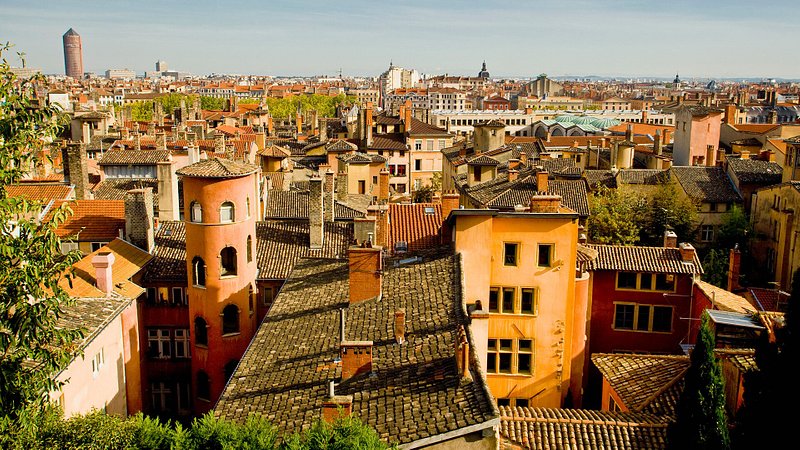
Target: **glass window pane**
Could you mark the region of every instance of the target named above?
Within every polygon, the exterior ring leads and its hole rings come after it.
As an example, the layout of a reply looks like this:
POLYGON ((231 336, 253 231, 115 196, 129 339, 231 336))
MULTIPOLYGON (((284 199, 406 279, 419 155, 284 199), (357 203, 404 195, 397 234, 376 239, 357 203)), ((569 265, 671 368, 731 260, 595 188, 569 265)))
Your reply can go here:
POLYGON ((531 359, 532 355, 528 353, 519 353, 518 356, 518 373, 523 373, 527 374, 531 373, 531 359))
POLYGON ((656 282, 655 289, 663 291, 674 291, 674 275, 670 274, 656 274, 656 282))
POLYGON ((512 353, 499 353, 499 373, 511 373, 511 365, 512 353))
POLYGON ((653 274, 649 273, 641 273, 640 276, 640 289, 645 290, 651 290, 652 288, 652 284, 653 274))
POLYGON ((500 350, 503 351, 511 351, 512 349, 512 340, 510 339, 500 339, 500 350))
POLYGON ((633 324, 634 305, 629 305, 621 304, 619 305, 615 305, 615 321, 614 328, 619 329, 633 329, 633 324))
POLYGON ((515 288, 503 288, 503 294, 502 313, 514 313, 514 294, 515 288))
POLYGON ((662 332, 671 332, 672 316, 672 307, 661 307, 655 306, 653 313, 653 323, 652 330, 662 332))
POLYGON ((649 328, 650 306, 644 305, 639 305, 638 308, 637 318, 636 329, 642 331, 647 331, 649 328))
POLYGON ((496 373, 497 370, 496 365, 496 356, 497 354, 493 352, 489 352, 487 355, 487 372, 492 373, 496 373))
POLYGON ((504 265, 517 266, 517 243, 504 243, 504 265))
POLYGON ((618 272, 617 287, 620 289, 635 289, 636 287, 637 274, 633 272, 618 272))
POLYGON ((492 312, 499 312, 498 305, 498 301, 499 289, 497 288, 492 288, 490 289, 489 298, 489 311, 492 312))
POLYGON ((543 267, 551 267, 551 260, 552 246, 548 244, 540 244, 538 247, 538 266, 543 267))
POLYGON ((523 288, 521 291, 521 314, 535 314, 536 312, 534 301, 534 289, 528 288, 523 288))

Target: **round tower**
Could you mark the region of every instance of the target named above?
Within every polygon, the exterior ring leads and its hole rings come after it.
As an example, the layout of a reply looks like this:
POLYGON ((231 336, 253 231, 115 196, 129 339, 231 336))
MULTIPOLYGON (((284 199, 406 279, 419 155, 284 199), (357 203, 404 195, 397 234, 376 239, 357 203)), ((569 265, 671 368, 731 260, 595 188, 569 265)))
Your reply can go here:
POLYGON ((213 157, 185 167, 176 172, 183 178, 183 187, 191 345, 192 394, 195 414, 202 414, 212 408, 256 331, 257 326, 255 308, 257 264, 255 259, 256 245, 256 224, 258 203, 257 190, 260 169, 254 165, 213 157))

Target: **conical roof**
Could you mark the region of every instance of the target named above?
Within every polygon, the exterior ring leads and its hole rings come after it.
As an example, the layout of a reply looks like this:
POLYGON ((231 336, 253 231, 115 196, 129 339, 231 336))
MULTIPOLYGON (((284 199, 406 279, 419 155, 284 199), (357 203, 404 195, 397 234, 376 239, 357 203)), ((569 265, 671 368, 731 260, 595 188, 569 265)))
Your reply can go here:
POLYGON ((179 175, 183 176, 207 178, 231 178, 244 176, 256 172, 259 167, 252 164, 220 158, 210 158, 212 159, 203 160, 185 167, 175 172, 179 175))
POLYGON ((67 36, 76 36, 80 37, 78 33, 73 30, 75 29, 71 28, 64 34, 65 38, 67 36))

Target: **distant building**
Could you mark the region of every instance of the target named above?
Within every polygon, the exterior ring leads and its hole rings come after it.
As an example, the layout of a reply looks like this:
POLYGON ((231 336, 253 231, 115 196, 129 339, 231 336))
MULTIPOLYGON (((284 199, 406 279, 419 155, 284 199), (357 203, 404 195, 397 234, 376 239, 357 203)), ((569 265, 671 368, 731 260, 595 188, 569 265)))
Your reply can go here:
POLYGON ((408 88, 415 87, 419 82, 421 78, 419 72, 416 70, 410 70, 395 66, 391 62, 388 70, 381 74, 379 78, 379 88, 383 99, 386 95, 396 89, 403 88, 408 88))
POLYGON ((105 74, 106 78, 111 79, 132 79, 136 78, 136 74, 133 70, 127 69, 110 69, 106 70, 105 74))
POLYGON ((41 69, 37 68, 27 68, 29 67, 13 68, 13 67, 9 70, 19 79, 27 79, 32 77, 38 74, 41 74, 41 69))
POLYGON ((62 37, 65 62, 65 72, 68 77, 77 78, 81 78, 83 74, 82 45, 80 36, 71 28, 62 37))
POLYGON ((158 61, 157 61, 155 66, 156 68, 156 72, 164 72, 168 70, 168 66, 166 61, 160 60, 158 61))
POLYGON ((681 105, 675 112, 676 128, 674 136, 673 153, 674 165, 680 166, 699 165, 715 165, 716 151, 719 144, 722 111, 698 105, 681 105))
POLYGON ((481 78, 488 79, 490 76, 489 72, 487 71, 486 62, 484 61, 482 65, 482 69, 481 70, 478 74, 478 77, 481 78))

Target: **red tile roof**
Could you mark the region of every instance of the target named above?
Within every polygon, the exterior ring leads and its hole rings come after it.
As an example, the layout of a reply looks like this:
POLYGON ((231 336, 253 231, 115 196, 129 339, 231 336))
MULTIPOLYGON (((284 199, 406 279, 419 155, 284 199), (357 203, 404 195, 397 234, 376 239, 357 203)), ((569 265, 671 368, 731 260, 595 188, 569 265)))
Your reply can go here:
POLYGON ((5 187, 6 192, 9 197, 21 197, 30 200, 44 201, 48 202, 51 200, 61 200, 69 198, 71 196, 73 189, 70 185, 65 184, 47 183, 37 184, 39 183, 25 183, 23 184, 9 185, 5 187))
POLYGON ((443 222, 440 203, 417 203, 415 204, 389 204, 389 240, 390 250, 394 251, 396 243, 400 241, 407 243, 408 251, 416 251, 435 247, 439 245, 439 231, 443 222))
POLYGON ((119 236, 119 231, 125 229, 124 200, 76 200, 67 202, 57 201, 52 207, 45 220, 49 219, 55 209, 66 203, 73 213, 68 219, 57 228, 56 233, 61 237, 78 235, 77 240, 83 242, 110 242, 119 236))

